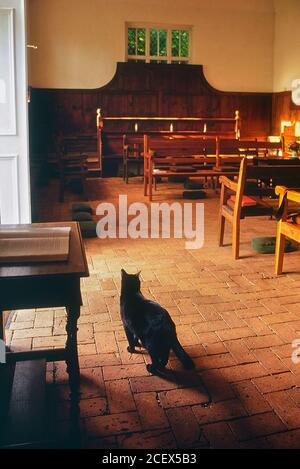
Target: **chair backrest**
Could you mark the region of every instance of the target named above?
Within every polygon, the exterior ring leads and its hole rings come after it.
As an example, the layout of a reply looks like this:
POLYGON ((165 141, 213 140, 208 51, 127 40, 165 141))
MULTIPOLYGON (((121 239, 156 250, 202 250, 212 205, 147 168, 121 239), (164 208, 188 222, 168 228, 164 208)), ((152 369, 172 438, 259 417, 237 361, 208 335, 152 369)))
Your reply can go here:
POLYGON ((123 137, 123 158, 128 158, 133 157, 135 158, 143 155, 144 146, 144 142, 143 135, 139 134, 124 134, 123 137))

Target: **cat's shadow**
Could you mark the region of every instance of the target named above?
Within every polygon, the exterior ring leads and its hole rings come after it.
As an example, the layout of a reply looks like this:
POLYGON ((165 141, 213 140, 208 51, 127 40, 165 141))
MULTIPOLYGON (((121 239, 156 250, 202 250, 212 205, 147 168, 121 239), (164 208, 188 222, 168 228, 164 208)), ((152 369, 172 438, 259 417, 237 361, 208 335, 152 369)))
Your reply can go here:
POLYGON ((166 368, 163 370, 157 371, 156 376, 161 378, 167 381, 174 383, 178 386, 178 389, 182 389, 187 388, 192 389, 194 393, 198 393, 203 396, 203 401, 199 402, 203 407, 208 407, 212 402, 212 397, 210 392, 206 385, 202 379, 199 375, 196 370, 177 370, 166 368))

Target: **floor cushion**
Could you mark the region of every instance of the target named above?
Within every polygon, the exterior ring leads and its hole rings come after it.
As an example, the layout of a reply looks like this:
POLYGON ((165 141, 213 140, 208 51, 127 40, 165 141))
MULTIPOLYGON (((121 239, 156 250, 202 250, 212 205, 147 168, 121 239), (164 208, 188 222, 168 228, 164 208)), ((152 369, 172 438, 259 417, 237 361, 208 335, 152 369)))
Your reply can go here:
POLYGON ((73 212, 72 215, 72 220, 75 221, 93 221, 91 213, 87 212, 73 212))
POLYGON ((202 199, 206 197, 206 193, 203 191, 199 190, 195 190, 193 191, 183 191, 183 198, 186 199, 202 199))
POLYGON ((199 182, 188 179, 189 180, 186 180, 184 184, 184 188, 188 190, 199 190, 203 188, 203 184, 199 182))
MULTIPOLYGON (((252 241, 252 246, 255 251, 262 254, 273 254, 275 253, 276 241, 276 237, 257 237, 259 238, 254 238, 252 241)), ((285 252, 291 252, 297 250, 298 248, 297 244, 292 241, 286 238, 285 243, 285 252)))
POLYGON ((97 224, 95 221, 83 221, 79 222, 83 238, 92 238, 97 236, 96 230, 97 224))
POLYGON ((86 202, 77 202, 72 204, 72 212, 87 212, 92 214, 93 212, 92 208, 90 204, 86 202))

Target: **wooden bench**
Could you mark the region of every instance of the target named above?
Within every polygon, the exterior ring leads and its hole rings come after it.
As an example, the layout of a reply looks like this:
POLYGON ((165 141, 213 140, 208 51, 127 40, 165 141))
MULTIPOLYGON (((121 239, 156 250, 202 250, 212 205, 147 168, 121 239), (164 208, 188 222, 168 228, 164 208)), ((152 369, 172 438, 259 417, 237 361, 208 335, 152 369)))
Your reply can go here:
POLYGON ((240 220, 246 217, 253 216, 269 216, 273 214, 273 207, 259 200, 255 206, 242 207, 243 195, 249 195, 261 198, 266 192, 266 186, 269 195, 273 181, 280 181, 290 187, 295 187, 300 178, 300 165, 263 165, 255 166, 249 164, 247 158, 243 158, 241 162, 237 183, 225 176, 220 177, 221 187, 219 217, 219 232, 218 236, 219 242, 219 246, 223 246, 225 223, 226 220, 232 224, 232 248, 234 260, 239 258, 240 230, 240 220), (252 181, 265 181, 265 187, 259 187, 259 184, 247 188, 247 182, 252 181), (233 208, 228 203, 231 194, 235 194, 235 200, 233 208))
POLYGON ((242 140, 223 138, 217 138, 216 162, 216 166, 220 167, 225 164, 236 164, 236 162, 241 160, 242 157, 248 157, 266 158, 279 156, 283 150, 283 142, 272 142, 255 139, 251 140, 242 140))
POLYGON ((219 177, 220 173, 212 168, 212 164, 209 164, 208 155, 215 155, 216 149, 216 137, 209 137, 201 135, 190 135, 179 136, 159 136, 152 137, 148 135, 144 135, 144 196, 148 195, 149 188, 149 200, 152 201, 153 189, 153 180, 157 176, 166 176, 203 177, 219 177))

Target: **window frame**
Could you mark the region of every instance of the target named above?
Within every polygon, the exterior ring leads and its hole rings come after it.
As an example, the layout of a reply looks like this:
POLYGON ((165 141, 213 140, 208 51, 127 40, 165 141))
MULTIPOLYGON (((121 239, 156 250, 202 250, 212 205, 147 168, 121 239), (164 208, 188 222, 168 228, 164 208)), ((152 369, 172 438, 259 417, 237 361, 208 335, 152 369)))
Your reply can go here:
POLYGON ((126 49, 125 56, 125 61, 141 61, 147 63, 153 63, 153 62, 170 64, 171 63, 183 63, 187 64, 192 63, 191 57, 192 43, 192 33, 193 29, 191 25, 165 24, 161 23, 125 22, 125 45, 126 49), (134 55, 128 54, 128 28, 145 29, 145 55, 134 55), (163 56, 159 55, 154 56, 150 55, 150 29, 163 30, 167 30, 167 55, 163 56), (184 57, 172 55, 172 31, 178 31, 186 31, 189 33, 188 48, 188 56, 184 57))

